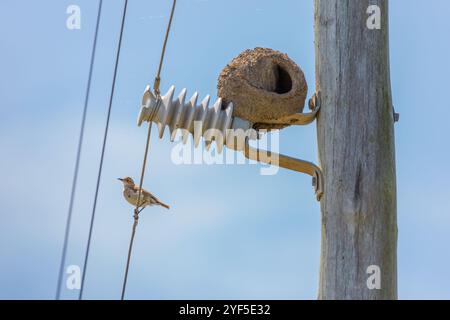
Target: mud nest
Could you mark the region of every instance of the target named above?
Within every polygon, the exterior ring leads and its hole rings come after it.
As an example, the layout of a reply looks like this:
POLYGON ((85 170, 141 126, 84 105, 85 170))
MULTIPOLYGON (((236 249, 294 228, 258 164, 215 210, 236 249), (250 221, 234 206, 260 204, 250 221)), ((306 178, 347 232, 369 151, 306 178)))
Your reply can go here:
POLYGON ((267 129, 277 127, 273 125, 263 125, 267 121, 274 120, 303 111, 307 92, 307 85, 303 72, 286 54, 267 48, 257 48, 244 51, 230 62, 220 73, 218 81, 218 96, 222 98, 225 105, 232 101, 234 105, 234 116, 253 122, 260 129, 267 129))

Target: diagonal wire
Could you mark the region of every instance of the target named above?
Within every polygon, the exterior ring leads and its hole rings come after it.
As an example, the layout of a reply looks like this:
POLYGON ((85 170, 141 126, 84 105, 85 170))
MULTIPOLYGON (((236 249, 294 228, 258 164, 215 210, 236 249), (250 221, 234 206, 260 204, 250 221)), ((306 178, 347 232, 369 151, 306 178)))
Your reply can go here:
POLYGON ((58 277, 56 293, 56 300, 59 300, 61 295, 61 288, 67 252, 68 243, 70 232, 73 208, 76 191, 81 154, 85 127, 86 118, 89 101, 91 85, 97 42, 102 6, 102 0, 99 0, 97 17, 94 37, 91 56, 89 72, 83 111, 78 143, 77 149, 77 153, 73 177, 68 212, 65 230, 64 241, 61 258, 58 277))
MULTIPOLYGON (((131 239, 130 240, 128 253, 125 273, 123 283, 121 296, 121 300, 124 300, 124 298, 127 282, 129 267, 130 263, 133 244, 137 226, 138 224, 139 213, 138 208, 140 200, 140 197, 141 189, 139 189, 139 193, 138 197, 137 208, 135 208, 134 219, 134 221, 132 229, 131 239)), ((151 123, 149 123, 147 139, 147 143, 146 145, 143 165, 142 167, 141 178, 143 178, 144 173, 146 164, 147 156, 149 148, 149 144, 151 135, 151 123)), ((159 108, 159 104, 158 102, 158 106, 159 108)))
MULTIPOLYGON (((124 277, 121 296, 121 300, 124 300, 130 263, 133 245, 140 212, 143 208, 139 210, 141 194, 146 165, 150 143, 152 125, 150 121, 148 127, 147 141, 144 154, 144 158, 141 173, 140 186, 138 194, 138 199, 136 207, 134 211, 134 221, 132 229, 132 232, 130 240, 125 272, 124 277)), ((158 94, 156 106, 150 116, 150 119, 153 119, 154 115, 158 112, 161 104, 161 98, 158 94)))
POLYGON ((85 255, 84 264, 82 272, 82 279, 81 286, 79 294, 79 300, 81 300, 83 295, 84 289, 86 269, 87 269, 89 255, 95 216, 99 189, 104 159, 105 152, 111 112, 115 89, 117 74, 118 66, 120 55, 121 48, 126 15, 127 10, 128 0, 124 1, 123 13, 121 22, 121 26, 118 45, 117 50, 113 78, 109 102, 107 117, 106 121, 101 154, 98 173, 95 193, 93 207, 91 216, 89 233, 85 255))
MULTIPOLYGON (((138 195, 136 206, 134 210, 134 220, 127 258, 126 268, 124 276, 122 291, 121 296, 121 300, 124 300, 124 297, 126 289, 128 274, 130 264, 133 245, 140 212, 139 209, 143 183, 149 147, 150 143, 151 133, 151 129, 152 125, 150 121, 148 130, 146 146, 144 156, 141 173, 138 195)), ((150 119, 151 120, 158 111, 160 107, 161 103, 161 98, 159 89, 160 81, 160 76, 164 60, 165 52, 173 18, 176 5, 176 0, 173 0, 169 21, 167 26, 164 40, 160 58, 157 74, 154 81, 154 91, 156 95, 157 99, 157 104, 153 110, 150 119)))

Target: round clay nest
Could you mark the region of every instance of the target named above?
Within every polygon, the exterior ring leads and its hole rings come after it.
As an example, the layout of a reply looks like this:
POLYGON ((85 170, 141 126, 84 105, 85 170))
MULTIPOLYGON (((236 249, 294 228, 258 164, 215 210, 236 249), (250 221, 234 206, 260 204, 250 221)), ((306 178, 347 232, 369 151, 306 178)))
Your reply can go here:
MULTIPOLYGON (((226 105, 233 101, 234 109, 233 115, 256 124, 262 124, 266 121, 279 119, 286 116, 302 112, 307 94, 307 85, 303 72, 286 54, 267 48, 256 48, 244 51, 231 61, 220 73, 218 81, 218 96, 222 98, 226 105)), ((260 128, 264 127, 268 128, 273 126, 258 126, 260 128)))

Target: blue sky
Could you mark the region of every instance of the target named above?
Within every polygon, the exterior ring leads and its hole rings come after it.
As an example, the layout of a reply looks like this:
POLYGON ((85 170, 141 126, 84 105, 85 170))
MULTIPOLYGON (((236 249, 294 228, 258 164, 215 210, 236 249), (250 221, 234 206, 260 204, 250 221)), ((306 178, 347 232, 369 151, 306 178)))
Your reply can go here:
MULTIPOLYGON (((158 208, 147 209, 141 217, 128 281, 127 298, 144 299, 251 299, 315 299, 317 295, 320 245, 320 209, 314 198, 309 177, 283 170, 274 176, 261 176, 257 165, 174 165, 170 158, 172 146, 167 136, 160 140, 153 135, 145 186, 171 205, 170 215, 158 208)), ((0 4, 0 174, 3 182, 0 187, 0 298, 50 299, 54 298, 91 49, 98 1, 86 0, 21 1, 3 0, 0 4), (81 6, 81 30, 68 30, 66 9, 71 3, 81 6)), ((391 73, 394 104, 401 117, 395 128, 398 183, 398 263, 399 297, 405 299, 450 298, 449 256, 450 230, 450 211, 446 200, 450 198, 450 154, 447 120, 450 116, 450 104, 447 98, 450 48, 448 40, 450 3, 444 0, 423 1, 397 0, 390 3, 391 73)), ((147 129, 135 126, 143 89, 153 81, 170 5, 169 1, 130 0, 112 114, 85 288, 85 298, 119 299, 132 220, 130 207, 122 198, 118 176, 139 176, 147 129)), ((314 83, 313 1, 235 0, 179 0, 162 76, 162 92, 174 83, 178 92, 186 86, 189 95, 198 90, 200 97, 210 94, 215 98, 217 77, 222 68, 235 56, 245 49, 260 46, 273 48, 286 53, 303 68, 312 94, 314 83)), ((75 205, 67 263, 82 265, 94 192, 123 1, 104 0, 104 4, 75 205)), ((281 132, 281 152, 317 162, 315 125, 286 129, 281 132)), ((63 298, 76 298, 75 291, 63 290, 63 298)))

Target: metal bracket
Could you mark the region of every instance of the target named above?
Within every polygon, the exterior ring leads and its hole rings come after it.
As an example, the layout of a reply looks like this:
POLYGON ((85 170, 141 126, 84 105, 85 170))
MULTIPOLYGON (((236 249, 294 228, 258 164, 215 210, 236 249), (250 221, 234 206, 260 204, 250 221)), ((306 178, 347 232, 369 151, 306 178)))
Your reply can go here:
POLYGON ((395 111, 395 107, 393 105, 392 107, 393 111, 393 115, 394 123, 397 122, 399 122, 400 118, 400 114, 395 111))
POLYGON ((264 163, 270 165, 274 165, 273 159, 277 159, 277 163, 274 164, 280 167, 291 170, 310 175, 313 178, 312 182, 316 196, 317 201, 321 201, 320 200, 323 194, 323 175, 321 170, 318 166, 313 163, 299 159, 294 158, 281 154, 274 153, 256 148, 251 147, 247 138, 243 152, 246 158, 252 160, 264 163))
POLYGON ((320 109, 321 105, 321 95, 320 91, 312 96, 309 100, 309 109, 312 111, 308 113, 298 113, 280 118, 280 119, 266 121, 261 124, 276 125, 288 126, 295 125, 306 125, 312 123, 315 119, 320 109))
MULTIPOLYGON (((247 138, 243 152, 246 158, 252 160, 271 165, 273 165, 273 159, 277 159, 276 165, 283 168, 303 173, 310 175, 313 179, 312 183, 315 191, 317 201, 320 201, 324 191, 324 179, 321 169, 313 163, 299 159, 290 157, 282 154, 278 154, 256 148, 250 146, 247 138)), ((288 116, 281 119, 269 122, 271 124, 294 125, 307 125, 314 121, 321 106, 321 96, 320 91, 313 95, 309 102, 310 113, 301 113, 288 116)))

